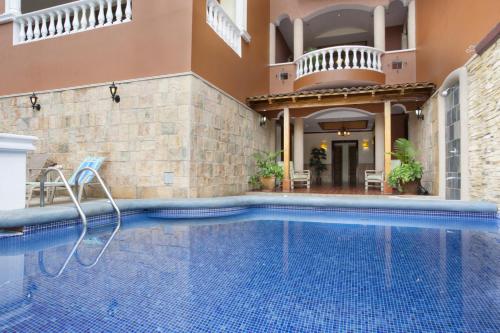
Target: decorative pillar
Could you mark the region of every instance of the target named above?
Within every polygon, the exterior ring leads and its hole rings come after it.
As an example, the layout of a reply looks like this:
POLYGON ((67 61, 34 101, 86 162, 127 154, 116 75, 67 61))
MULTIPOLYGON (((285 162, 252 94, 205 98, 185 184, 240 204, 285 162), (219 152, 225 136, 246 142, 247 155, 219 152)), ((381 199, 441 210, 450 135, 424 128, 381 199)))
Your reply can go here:
POLYGON ((289 192, 291 187, 290 180, 290 116, 289 109, 285 107, 284 112, 284 133, 283 137, 284 153, 284 174, 282 184, 284 192, 289 192))
POLYGON ((303 171, 304 167, 304 123, 303 118, 296 117, 294 123, 294 143, 293 147, 294 151, 293 158, 294 156, 294 167, 296 171, 303 171))
POLYGON ((299 57, 303 55, 304 42, 303 29, 303 23, 302 19, 298 18, 294 20, 294 60, 298 59, 299 57))
POLYGON ((408 5, 408 20, 407 24, 408 42, 408 48, 412 49, 416 48, 416 13, 415 0, 409 0, 408 5))
MULTIPOLYGON (((21 0, 5 0, 5 9, 4 11, 6 14, 19 15, 21 14, 21 0)), ((0 12, 1 15, 3 13, 1 12, 0 12)))
POLYGON ((374 47, 383 51, 386 49, 385 44, 385 10, 384 6, 380 5, 375 7, 374 14, 374 47))
POLYGON ((384 127, 384 115, 380 113, 375 115, 375 170, 380 171, 384 171, 384 153, 385 149, 384 144, 384 134, 385 136, 384 127))
POLYGON ((269 64, 271 65, 276 63, 276 26, 272 23, 270 23, 270 30, 269 49, 269 64))
POLYGON ((391 153, 392 147, 391 118, 391 101, 384 101, 384 133, 385 131, 384 140, 384 171, 385 175, 384 182, 384 192, 388 194, 392 193, 392 188, 388 185, 387 180, 389 175, 391 171, 391 153))

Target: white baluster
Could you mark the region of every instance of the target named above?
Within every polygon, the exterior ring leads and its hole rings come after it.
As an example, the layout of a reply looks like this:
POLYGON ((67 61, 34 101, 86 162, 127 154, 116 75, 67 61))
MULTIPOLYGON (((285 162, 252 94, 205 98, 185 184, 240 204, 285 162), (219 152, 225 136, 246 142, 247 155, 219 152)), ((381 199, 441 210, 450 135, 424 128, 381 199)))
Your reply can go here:
POLYGON ((33 29, 32 24, 33 22, 31 17, 27 18, 27 40, 29 41, 33 39, 33 29))
POLYGON ((361 49, 360 56, 361 54, 360 63, 360 68, 365 68, 365 50, 361 49))
POLYGON ((336 52, 338 53, 337 64, 337 69, 341 69, 343 68, 342 65, 343 65, 342 62, 342 49, 340 49, 336 52))
POLYGON ((372 53, 373 57, 373 65, 372 63, 373 69, 377 70, 376 69, 378 68, 377 57, 376 52, 374 52, 372 53))
POLYGON ((367 67, 368 69, 372 69, 372 63, 371 54, 372 54, 371 50, 368 50, 367 53, 367 67))
POLYGON ((72 23, 73 27, 72 33, 73 32, 77 32, 79 29, 80 24, 79 21, 79 7, 77 6, 76 5, 73 9, 74 15, 72 23))
POLYGON ((89 7, 90 5, 89 20, 89 29, 93 29, 94 28, 96 24, 95 9, 95 4, 94 2, 90 2, 89 7))
POLYGON ((64 9, 65 13, 64 31, 65 35, 66 34, 70 33, 71 29, 70 12, 70 10, 68 9, 64 9))
POLYGON ((87 7, 86 5, 82 5, 81 8, 82 12, 80 28, 82 30, 86 30, 86 29, 88 25, 87 16, 86 11, 87 7))
POLYGON ((329 68, 327 69, 332 70, 334 69, 334 50, 330 49, 329 52, 329 68))
POLYGON ((117 0, 117 2, 115 14, 116 19, 115 24, 117 23, 121 23, 122 21, 123 13, 122 11, 121 0, 117 0))
POLYGON ((107 0, 107 5, 106 20, 106 24, 104 25, 111 25, 113 21, 112 1, 113 0, 107 0))
POLYGON ((125 11, 125 15, 126 19, 125 18, 124 22, 130 22, 132 17, 132 11, 131 4, 131 0, 127 0, 125 11))
POLYGON ((351 68, 350 63, 350 53, 351 49, 350 48, 346 48, 345 51, 345 62, 346 66, 345 67, 346 69, 350 69, 351 68))
POLYGON ((56 21, 55 14, 57 13, 51 12, 49 14, 50 18, 49 27, 48 31, 50 36, 54 36, 56 32, 56 24, 55 19, 56 21))
POLYGON ((47 23, 47 18, 45 14, 42 14, 41 16, 42 20, 41 33, 42 38, 46 38, 48 34, 47 23))
POLYGON ((97 26, 103 26, 105 23, 105 15, 104 4, 104 0, 99 0, 99 8, 98 19, 99 25, 97 26))
POLYGON ((382 67, 381 56, 383 54, 379 53, 377 55, 378 66, 378 70, 381 71, 382 71, 382 67))
POLYGON ((317 53, 314 55, 315 63, 314 72, 320 71, 319 70, 319 53, 317 53))
POLYGON ((56 31, 58 35, 60 35, 64 32, 63 23, 62 13, 61 11, 57 11, 57 16, 56 31))
POLYGON ((306 55, 304 59, 305 63, 304 72, 303 70, 303 75, 307 75, 309 72, 309 62, 310 56, 308 55, 306 55))
POLYGON ((359 68, 357 56, 358 49, 357 48, 353 48, 353 68, 357 69, 358 68, 359 68))
POLYGON ((40 17, 36 16, 34 18, 34 39, 38 39, 40 37, 40 33, 39 18, 40 17))
POLYGON ((19 24, 19 42, 24 42, 26 39, 25 23, 24 19, 20 19, 19 24))
POLYGON ((327 70, 326 51, 324 49, 322 52, 322 69, 320 70, 325 71, 327 70))

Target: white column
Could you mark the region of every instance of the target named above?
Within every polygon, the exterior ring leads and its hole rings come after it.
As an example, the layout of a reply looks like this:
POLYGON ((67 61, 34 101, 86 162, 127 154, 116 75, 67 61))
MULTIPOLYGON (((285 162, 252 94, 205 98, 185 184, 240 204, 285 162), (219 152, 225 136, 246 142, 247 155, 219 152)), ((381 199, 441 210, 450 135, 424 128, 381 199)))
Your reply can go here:
POLYGON ((275 64, 276 62, 276 26, 272 23, 270 23, 270 30, 269 49, 269 64, 275 64))
POLYGON ((408 48, 412 49, 417 47, 416 46, 416 15, 415 0, 410 0, 408 4, 408 20, 407 24, 408 42, 408 48))
POLYGON ((38 140, 37 137, 16 135, 12 134, 0 133, 0 210, 6 210, 21 209, 25 207, 26 191, 26 153, 35 149, 34 142, 38 140))
POLYGON ((380 5, 375 8, 374 13, 374 47, 381 50, 385 51, 385 10, 384 6, 380 5))
POLYGON ((295 118, 294 123, 294 159, 293 157, 294 162, 294 166, 295 170, 299 171, 303 171, 304 167, 304 125, 303 118, 295 118))
POLYGON ((381 112, 375 115, 375 170, 380 171, 384 171, 384 116, 381 112))
POLYGON ((294 20, 294 61, 298 58, 303 55, 304 42, 303 29, 303 23, 302 19, 298 18, 294 20))
MULTIPOLYGON (((21 14, 21 0, 5 0, 5 12, 6 14, 19 15, 21 14)), ((0 14, 2 14, 1 11, 0 14)))

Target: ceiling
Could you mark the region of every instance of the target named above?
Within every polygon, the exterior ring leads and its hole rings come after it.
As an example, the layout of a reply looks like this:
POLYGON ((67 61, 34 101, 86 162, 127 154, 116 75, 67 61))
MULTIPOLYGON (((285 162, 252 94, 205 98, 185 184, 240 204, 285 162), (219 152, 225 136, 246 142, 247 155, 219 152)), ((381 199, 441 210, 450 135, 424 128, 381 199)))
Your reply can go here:
POLYGON ((362 110, 351 108, 334 108, 317 112, 304 119, 304 133, 328 132, 332 132, 337 130, 343 126, 349 130, 369 131, 373 130, 374 122, 374 114, 362 110))

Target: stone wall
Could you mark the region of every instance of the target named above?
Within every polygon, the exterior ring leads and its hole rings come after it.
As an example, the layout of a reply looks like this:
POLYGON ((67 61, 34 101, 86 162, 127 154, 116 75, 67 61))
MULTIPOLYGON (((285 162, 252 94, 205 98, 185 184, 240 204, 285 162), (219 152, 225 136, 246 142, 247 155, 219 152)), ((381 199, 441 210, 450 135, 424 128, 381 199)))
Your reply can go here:
POLYGON ((417 119, 414 112, 409 112, 409 140, 414 143, 418 151, 418 159, 423 165, 424 171, 422 179, 422 185, 433 195, 439 195, 439 169, 438 124, 438 108, 437 97, 433 96, 425 103, 422 108, 424 116, 424 120, 417 119))
POLYGON ((469 87, 468 112, 469 122, 469 153, 470 167, 469 171, 470 183, 470 195, 472 199, 482 199, 495 202, 500 205, 500 136, 499 132, 500 126, 500 48, 498 39, 487 51, 473 59, 466 67, 468 75, 469 87))
POLYGON ((64 166, 68 177, 86 156, 101 156, 107 158, 101 173, 116 198, 162 198, 225 195, 246 192, 248 175, 253 171, 253 162, 250 157, 256 150, 271 150, 275 140, 269 140, 273 131, 271 126, 260 128, 257 114, 195 76, 188 74, 176 76, 120 83, 118 94, 122 97, 119 105, 112 102, 107 84, 38 94, 42 110, 34 112, 30 106, 28 95, 8 97, 0 97, 0 132, 34 135, 40 138, 36 153, 49 153, 51 158, 64 166), (164 172, 174 172, 174 185, 164 185, 164 172))

